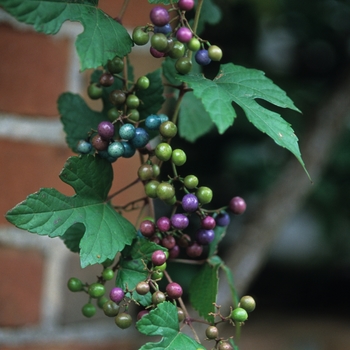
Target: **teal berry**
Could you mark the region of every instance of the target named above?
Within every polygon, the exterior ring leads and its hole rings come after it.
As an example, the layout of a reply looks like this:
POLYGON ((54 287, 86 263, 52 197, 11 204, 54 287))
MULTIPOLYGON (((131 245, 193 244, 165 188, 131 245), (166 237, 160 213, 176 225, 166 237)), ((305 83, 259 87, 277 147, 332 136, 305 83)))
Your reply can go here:
POLYGON ((124 151, 123 158, 130 158, 136 153, 136 149, 130 142, 126 141, 121 141, 124 147, 124 151))
POLYGON ((131 140, 135 135, 135 127, 133 124, 127 123, 123 125, 122 125, 119 130, 119 135, 121 139, 126 140, 131 140))
POLYGON ((82 154, 89 154, 92 150, 92 146, 90 142, 84 140, 80 140, 77 145, 77 151, 82 154))
POLYGON ((113 141, 108 147, 107 151, 109 155, 110 156, 114 158, 118 158, 124 155, 125 149, 123 145, 120 141, 113 141))

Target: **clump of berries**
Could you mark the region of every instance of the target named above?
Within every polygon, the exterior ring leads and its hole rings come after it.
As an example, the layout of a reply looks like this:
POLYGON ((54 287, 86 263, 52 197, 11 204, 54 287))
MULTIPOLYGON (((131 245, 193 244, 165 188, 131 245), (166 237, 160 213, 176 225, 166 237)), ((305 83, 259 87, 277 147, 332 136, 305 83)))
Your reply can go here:
POLYGON ((192 68, 191 53, 195 53, 194 57, 196 62, 200 65, 204 66, 209 64, 213 61, 220 61, 222 57, 222 51, 218 46, 209 44, 208 41, 202 39, 194 33, 186 17, 186 12, 192 10, 195 4, 194 0, 180 0, 177 4, 172 6, 169 10, 161 6, 155 6, 150 13, 150 18, 151 24, 134 28, 132 35, 132 39, 136 45, 146 45, 150 40, 150 53, 153 57, 158 58, 169 57, 175 60, 175 67, 178 73, 182 74, 186 74, 190 72, 192 68), (169 12, 176 12, 177 16, 171 18, 169 12))

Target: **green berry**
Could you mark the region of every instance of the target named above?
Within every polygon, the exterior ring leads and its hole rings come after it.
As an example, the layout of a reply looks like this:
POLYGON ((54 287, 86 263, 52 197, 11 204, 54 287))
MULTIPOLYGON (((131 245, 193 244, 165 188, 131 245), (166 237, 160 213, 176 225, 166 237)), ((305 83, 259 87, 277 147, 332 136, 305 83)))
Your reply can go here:
POLYGON ((248 313, 254 311, 255 307, 256 307, 256 303, 253 297, 246 295, 248 296, 243 296, 240 300, 239 306, 247 311, 248 313))
POLYGON ((111 300, 106 301, 103 306, 103 311, 105 315, 109 317, 113 317, 117 316, 118 313, 120 308, 118 304, 111 300))
POLYGON ((222 57, 223 54, 221 49, 217 46, 215 45, 211 45, 208 49, 208 55, 211 60, 216 61, 220 61, 222 57))
POLYGON ((184 151, 180 149, 175 149, 172 153, 171 157, 172 161, 176 166, 180 166, 184 165, 187 159, 186 155, 184 151))
POLYGON ((136 122, 139 121, 140 115, 137 109, 131 109, 127 111, 127 115, 129 120, 136 122))
POLYGON ((108 258, 103 262, 102 263, 103 267, 108 267, 112 265, 114 261, 114 259, 108 259, 108 258))
POLYGON ((101 98, 103 93, 103 88, 99 85, 96 83, 91 83, 88 87, 88 88, 87 92, 89 97, 94 100, 101 98))
POLYGON ((232 319, 237 322, 243 322, 247 320, 248 318, 248 314, 246 310, 240 307, 236 308, 232 311, 231 316, 232 319))
POLYGON ((146 184, 144 188, 145 190, 146 195, 150 198, 156 198, 158 197, 157 193, 157 189, 160 183, 156 180, 151 180, 146 184))
POLYGON ((118 74, 123 71, 124 67, 124 63, 123 59, 117 56, 116 55, 113 59, 108 61, 107 64, 107 68, 110 73, 114 74, 118 74))
POLYGON ((173 44, 173 46, 168 53, 168 56, 174 59, 179 59, 179 58, 184 56, 185 52, 185 45, 182 43, 178 41, 175 41, 173 44))
POLYGON ((158 159, 162 161, 167 161, 171 158, 172 154, 172 147, 167 143, 163 142, 158 144, 155 149, 155 154, 158 159))
POLYGON ((199 50, 201 46, 200 42, 196 37, 192 37, 188 43, 187 44, 188 49, 192 51, 197 51, 199 50))
POLYGON ((104 295, 105 296, 100 297, 97 299, 97 303, 98 307, 102 309, 104 304, 111 299, 109 299, 109 298, 104 295))
POLYGON ((193 189, 197 187, 199 182, 198 178, 196 176, 192 175, 189 175, 184 178, 184 184, 187 189, 193 189))
POLYGON ((152 165, 148 164, 144 164, 140 166, 138 170, 138 176, 141 181, 146 181, 152 179, 153 175, 153 169, 152 165))
POLYGON ((96 307, 92 304, 90 303, 86 303, 82 308, 82 314, 86 317, 90 318, 95 315, 96 311, 96 307))
POLYGON ((196 192, 196 195, 198 199, 201 204, 206 204, 211 202, 213 195, 212 191, 210 188, 203 186, 200 186, 196 192))
POLYGON ((119 117, 119 110, 118 112, 117 108, 113 107, 108 110, 107 114, 109 121, 113 122, 114 121, 119 117))
POLYGON ((178 72, 179 73, 184 75, 190 72, 192 68, 192 63, 190 59, 186 57, 181 57, 176 61, 175 66, 175 67, 178 72))
POLYGON ((135 44, 141 46, 147 44, 149 40, 149 33, 144 31, 145 28, 142 26, 137 26, 139 27, 135 27, 132 33, 132 38, 135 44))
POLYGON ((68 289, 73 292, 77 292, 82 291, 84 286, 82 281, 80 279, 73 277, 69 279, 67 283, 68 289))
POLYGON ((151 39, 151 46, 156 50, 160 52, 165 52, 168 46, 168 41, 166 36, 162 33, 156 33, 158 34, 154 34, 151 39))
POLYGON ((182 308, 178 307, 177 306, 178 321, 181 322, 185 319, 185 314, 182 308))
POLYGON ((136 84, 137 88, 144 90, 148 88, 150 84, 150 82, 147 76, 142 76, 137 80, 136 84))
POLYGON ((130 327, 132 323, 132 317, 128 314, 124 312, 119 314, 115 317, 115 322, 118 327, 122 329, 125 329, 130 327))
POLYGON ((158 198, 160 198, 162 200, 168 200, 175 196, 175 191, 174 187, 170 184, 166 182, 163 182, 159 184, 156 191, 158 198))
POLYGON ((91 284, 88 289, 88 294, 93 298, 98 298, 104 295, 105 293, 105 286, 100 283, 96 282, 91 284))
POLYGON ((102 276, 104 280, 109 281, 107 280, 112 280, 114 276, 114 272, 112 268, 108 267, 104 269, 102 273, 102 276))
POLYGON ((158 270, 154 270, 151 276, 152 280, 157 281, 157 280, 161 280, 162 279, 164 275, 163 271, 158 270))
POLYGON ((160 291, 157 291, 152 294, 152 303, 155 305, 157 305, 165 301, 166 299, 166 297, 164 293, 160 291))
POLYGON ((207 338, 210 339, 214 339, 218 337, 219 331, 218 333, 218 328, 214 326, 211 326, 207 327, 207 328, 205 332, 207 338))
POLYGON ((170 121, 165 121, 167 122, 164 122, 160 125, 159 130, 160 134, 165 138, 173 138, 177 133, 177 125, 170 121))
POLYGON ((136 95, 132 94, 128 96, 126 100, 126 104, 129 109, 135 109, 139 106, 140 102, 138 97, 136 95))

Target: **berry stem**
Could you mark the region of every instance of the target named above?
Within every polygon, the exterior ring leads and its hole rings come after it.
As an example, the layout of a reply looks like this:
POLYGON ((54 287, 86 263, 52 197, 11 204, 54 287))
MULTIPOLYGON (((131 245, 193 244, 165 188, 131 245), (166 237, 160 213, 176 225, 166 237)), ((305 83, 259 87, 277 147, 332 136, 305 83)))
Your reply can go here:
POLYGON ((125 13, 128 6, 130 0, 124 0, 122 7, 117 17, 116 18, 117 21, 121 24, 122 24, 122 19, 125 13))
POLYGON ((111 199, 115 197, 119 194, 136 184, 141 180, 138 178, 132 182, 121 189, 112 194, 111 194, 107 197, 106 202, 110 201, 111 199))
MULTIPOLYGON (((181 297, 176 300, 179 302, 180 306, 184 312, 185 314, 185 320, 186 324, 190 327, 194 335, 196 341, 200 344, 201 344, 201 342, 192 324, 192 320, 183 301, 181 297)), ((170 276, 166 270, 164 270, 164 275, 170 284, 171 283, 173 282, 170 276)))

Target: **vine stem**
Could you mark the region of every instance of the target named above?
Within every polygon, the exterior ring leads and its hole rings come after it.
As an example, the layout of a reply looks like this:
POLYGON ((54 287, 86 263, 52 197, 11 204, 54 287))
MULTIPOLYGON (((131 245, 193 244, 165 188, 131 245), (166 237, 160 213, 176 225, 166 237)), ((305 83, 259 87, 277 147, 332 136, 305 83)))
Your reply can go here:
MULTIPOLYGON (((185 314, 185 318, 186 322, 191 329, 197 342, 200 344, 201 344, 201 342, 192 324, 191 318, 183 301, 181 297, 176 300, 179 302, 180 306, 183 310, 185 314)), ((169 283, 171 283, 173 282, 170 276, 166 270, 163 270, 164 274, 169 283)))
POLYGON ((113 193, 107 197, 106 202, 107 202, 119 194, 131 187, 140 181, 140 179, 138 178, 136 179, 132 182, 121 189, 117 191, 114 193, 113 193))
POLYGON ((131 0, 124 0, 121 10, 120 10, 118 15, 116 19, 118 22, 122 24, 122 19, 125 13, 127 8, 130 1, 131 0))

